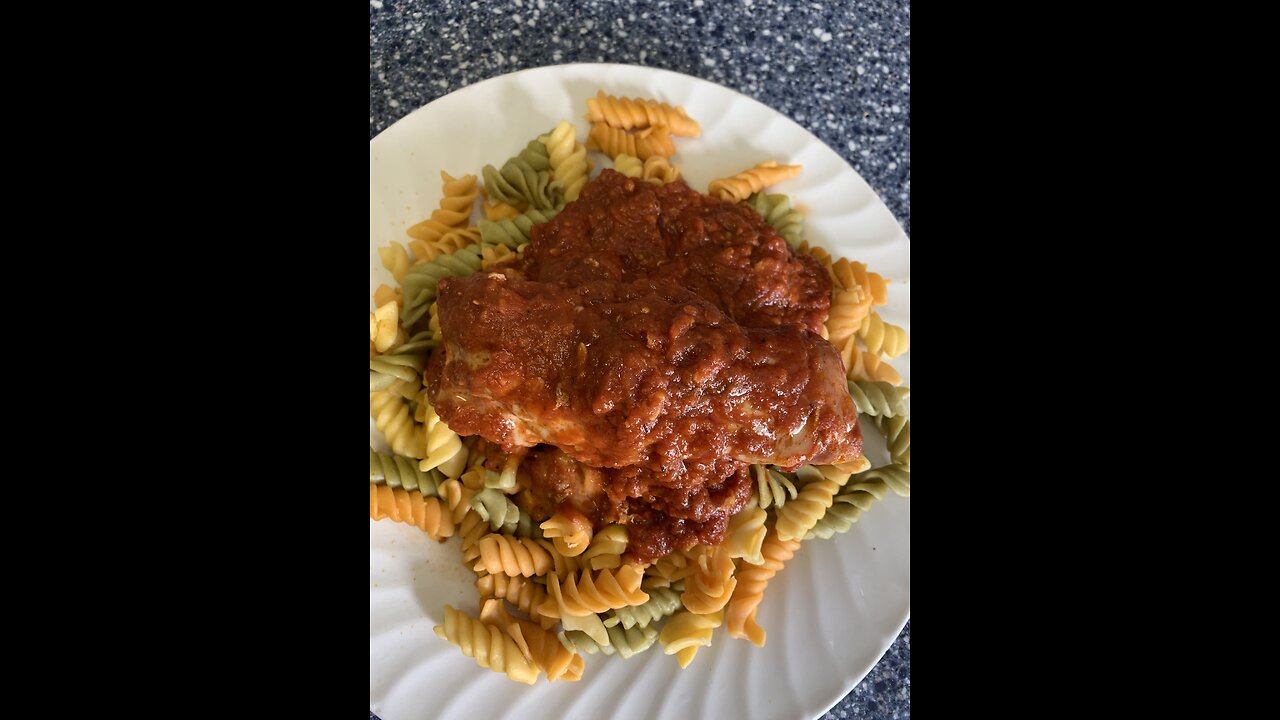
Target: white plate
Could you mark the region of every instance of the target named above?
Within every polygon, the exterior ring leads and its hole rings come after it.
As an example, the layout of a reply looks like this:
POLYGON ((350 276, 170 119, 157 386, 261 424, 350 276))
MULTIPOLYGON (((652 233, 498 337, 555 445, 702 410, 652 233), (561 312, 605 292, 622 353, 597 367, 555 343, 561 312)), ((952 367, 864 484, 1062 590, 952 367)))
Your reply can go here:
MULTIPOLYGON (((909 500, 890 494, 845 534, 807 543, 769 586, 758 614, 769 640, 764 648, 728 637, 723 628, 685 671, 659 645, 625 662, 616 656, 588 656, 582 681, 524 686, 480 667, 432 632, 447 602, 474 615, 479 611, 473 573, 463 568, 456 538, 440 546, 414 527, 388 521, 370 523, 370 709, 386 720, 429 718, 735 718, 761 720, 821 716, 861 680, 895 639, 910 613, 910 517, 909 500)), ((676 138, 677 161, 691 186, 704 191, 711 180, 771 159, 805 166, 802 175, 770 190, 787 194, 807 212, 806 238, 836 254, 864 262, 891 281, 888 305, 880 310, 886 320, 910 329, 909 240, 884 204, 850 166, 812 134, 763 104, 714 83, 667 71, 625 65, 581 64, 532 69, 494 78, 447 95, 400 120, 370 142, 370 291, 393 278, 379 264, 376 248, 392 240, 406 241, 405 227, 429 216, 441 197, 440 171, 479 174, 483 165, 500 163, 566 117, 586 136, 585 101, 600 89, 615 95, 652 97, 683 106, 704 128, 701 139, 676 138)), ((868 456, 876 466, 888 460, 875 428, 868 428, 868 456)), ((909 383, 909 353, 892 362, 909 383)), ((370 444, 385 451, 386 445, 370 422, 370 444)))

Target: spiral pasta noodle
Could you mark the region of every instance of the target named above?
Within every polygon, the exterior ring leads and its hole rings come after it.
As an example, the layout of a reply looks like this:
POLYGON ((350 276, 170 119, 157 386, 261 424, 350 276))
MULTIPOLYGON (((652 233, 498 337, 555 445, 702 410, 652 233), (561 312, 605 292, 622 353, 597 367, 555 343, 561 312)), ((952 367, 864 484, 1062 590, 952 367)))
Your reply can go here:
POLYGON ((885 435, 892 462, 895 464, 903 466, 908 470, 910 469, 910 420, 901 414, 892 418, 881 417, 874 420, 875 424, 885 435))
POLYGON ((532 208, 526 212, 509 219, 494 221, 482 221, 478 224, 482 245, 487 246, 503 245, 512 250, 517 250, 530 241, 533 226, 547 222, 559 214, 559 210, 555 208, 544 210, 532 208))
POLYGON ((370 518, 376 520, 389 519, 418 527, 434 539, 442 542, 454 534, 454 523, 449 513, 436 497, 425 497, 419 492, 370 483, 370 518))
POLYGON ((578 616, 600 613, 612 609, 641 604, 649 600, 648 594, 639 588, 644 572, 634 565, 626 564, 615 570, 599 570, 593 578, 590 570, 584 570, 577 574, 570 573, 563 582, 554 574, 549 577, 547 586, 549 598, 539 609, 542 614, 555 617, 578 616))
POLYGON ((800 469, 799 474, 802 479, 809 479, 793 501, 778 509, 775 530, 779 541, 801 540, 813 527, 832 504, 834 496, 850 477, 850 472, 843 472, 835 466, 815 466, 807 465, 800 469))
POLYGON ((428 472, 424 472, 419 469, 417 460, 397 455, 380 452, 370 447, 369 455, 370 459, 369 482, 418 492, 428 497, 437 495, 439 475, 428 472))
MULTIPOLYGON (((806 536, 805 541, 815 537, 826 539, 834 534, 847 532, 863 513, 877 501, 882 500, 890 488, 889 482, 883 479, 883 473, 868 471, 853 477, 835 498, 833 505, 806 536)), ((903 471, 908 479, 907 493, 909 491, 909 473, 903 471)), ((903 470, 898 466, 889 466, 896 471, 903 470)))
POLYGON ((638 605, 619 608, 611 611, 609 615, 603 622, 606 628, 621 624, 624 629, 647 626, 672 614, 681 608, 680 593, 669 588, 655 588, 648 591, 649 600, 638 605))
POLYGON ((644 167, 644 162, 637 157, 624 153, 622 153, 613 158, 614 170, 627 177, 642 179, 644 167))
POLYGON ((430 262, 441 255, 455 252, 461 248, 480 242, 480 234, 476 225, 447 231, 437 239, 429 241, 423 240, 414 240, 409 243, 409 250, 415 257, 414 265, 430 262))
POLYGON ((477 544, 479 549, 479 558, 475 566, 476 571, 483 570, 491 574, 522 575, 526 577, 545 574, 553 568, 553 560, 550 554, 537 540, 494 534, 490 534, 480 539, 477 544))
POLYGON ((586 149, 602 152, 612 158, 625 154, 644 160, 654 156, 670 157, 675 154, 675 147, 667 128, 655 126, 633 133, 600 123, 592 124, 586 143, 586 149))
POLYGON ((482 258, 481 263, 482 270, 488 270, 493 266, 510 260, 519 256, 505 244, 497 244, 492 246, 482 246, 481 251, 482 258))
POLYGON ((566 120, 559 123, 543 141, 549 153, 549 163, 552 169, 554 179, 564 187, 564 198, 566 202, 572 202, 578 198, 582 188, 588 180, 588 170, 585 146, 577 142, 575 127, 566 120))
POLYGON ((660 579, 666 582, 668 587, 689 577, 699 569, 696 559, 706 550, 700 546, 696 546, 687 550, 677 550, 657 559, 646 571, 648 577, 660 579))
POLYGON ((600 90, 595 97, 587 100, 588 108, 587 119, 594 123, 604 123, 611 127, 626 130, 660 126, 669 128, 672 133, 684 137, 699 137, 701 133, 700 125, 686 114, 682 107, 674 107, 669 104, 650 99, 618 97, 607 95, 600 90))
POLYGON ((415 265, 408 270, 401 279, 401 285, 405 295, 405 304, 402 314, 402 323, 410 327, 426 314, 430 303, 436 299, 439 281, 442 277, 461 276, 469 275, 479 270, 481 262, 479 245, 470 245, 455 252, 437 257, 431 262, 415 265))
POLYGON ((791 479, 771 466, 761 465, 752 465, 751 470, 757 482, 756 500, 758 507, 765 509, 772 507, 781 507, 787 502, 788 496, 793 499, 797 496, 797 490, 791 479))
MULTIPOLYGON (((698 559, 698 569, 686 579, 686 589, 681 596, 681 602, 687 610, 699 615, 704 615, 721 610, 728 602, 738 582, 734 577, 735 566, 726 548, 722 545, 708 550, 698 559)), ((800 497, 804 497, 803 491, 800 497)))
POLYGON ((508 160, 500 170, 488 164, 482 170, 486 191, 489 197, 509 204, 527 203, 534 208, 546 209, 563 207, 564 201, 563 185, 551 179, 551 168, 547 147, 537 140, 533 140, 516 156, 508 160))
POLYGON ((404 246, 398 242, 392 241, 377 250, 382 265, 398 282, 413 263, 404 246))
POLYGON ((765 194, 761 192, 755 192, 747 200, 747 204, 757 211, 793 248, 797 247, 803 237, 804 218, 801 213, 793 209, 788 196, 780 194, 765 194))
POLYGON ((481 204, 486 221, 495 221, 503 219, 509 219, 521 214, 521 209, 517 206, 502 201, 498 201, 491 203, 487 201, 481 204))
POLYGON ((679 166, 672 165, 666 156, 654 155, 644 160, 641 178, 652 184, 667 184, 680 178, 681 174, 679 166))
POLYGON ((566 557, 575 557, 584 553, 590 544, 593 534, 591 521, 583 514, 575 510, 559 511, 540 525, 545 537, 552 540, 557 552, 566 557))
MULTIPOLYGON (((462 558, 463 564, 468 567, 473 567, 480 556, 479 541, 490 534, 489 524, 473 512, 465 512, 458 523, 457 534, 461 540, 462 558)), ((469 503, 462 506, 466 511, 470 509, 469 503)))
POLYGON ((446 604, 444 622, 434 627, 435 634, 460 648, 465 655, 474 659, 481 667, 508 675, 511 679, 530 685, 537 681, 538 670, 524 655, 514 639, 497 628, 483 623, 446 604))
POLYGON ((856 381, 871 382, 886 382, 894 386, 901 385, 903 379, 897 371, 874 354, 865 351, 858 347, 855 337, 851 336, 836 346, 845 365, 848 379, 856 381))
POLYGON ((799 540, 780 540, 775 530, 767 536, 762 549, 765 562, 760 565, 748 565, 740 569, 737 575, 738 585, 725 611, 725 616, 729 637, 748 639, 759 647, 765 645, 766 633, 756 622, 756 614, 766 586, 787 561, 793 557, 800 544, 799 540))
POLYGON ((512 606, 534 618, 545 628, 554 627, 556 623, 554 618, 549 618, 537 612, 537 607, 547 600, 547 593, 545 587, 522 576, 511 577, 503 574, 493 574, 483 573, 477 578, 475 585, 482 601, 491 598, 497 598, 509 602, 512 606))
POLYGON ((758 506, 757 498, 753 496, 746 506, 730 519, 724 545, 730 558, 742 558, 746 563, 757 564, 764 562, 760 552, 767 530, 765 526, 766 511, 758 506))
POLYGON ((618 568, 621 564, 621 555, 626 549, 629 537, 626 526, 614 524, 603 529, 592 538, 587 549, 578 558, 583 566, 595 570, 618 568))
POLYGON ((858 332, 858 336, 863 339, 869 352, 891 358, 897 357, 909 349, 909 341, 905 329, 883 321, 879 314, 871 311, 863 320, 858 332))
POLYGON ((370 411, 378 430, 382 432, 391 450, 398 455, 415 458, 425 457, 425 438, 422 426, 415 422, 410 415, 408 406, 404 399, 398 395, 386 391, 370 392, 370 411))
POLYGON ((907 414, 905 398, 911 393, 909 387, 896 387, 886 382, 848 381, 848 387, 859 413, 875 417, 893 417, 907 414))
MULTIPOLYGON (((439 206, 428 219, 409 227, 406 232, 410 237, 428 244, 439 239, 449 231, 465 227, 469 222, 474 204, 479 192, 475 175, 465 175, 456 179, 442 170, 441 175, 443 196, 439 206)), ((418 259, 424 259, 419 254, 418 259)))
POLYGON ((455 523, 459 523, 471 510, 472 491, 463 487, 456 479, 444 480, 439 484, 438 493, 442 503, 448 508, 455 523))
POLYGON ((836 286, 842 289, 860 288, 864 294, 869 295, 870 303, 875 306, 887 304, 887 281, 879 274, 869 271, 865 263, 850 261, 844 258, 840 259, 830 264, 833 277, 836 286))
POLYGON ((713 631, 723 623, 726 612, 720 611, 707 615, 699 615, 685 610, 676 614, 665 623, 659 635, 659 640, 664 644, 664 654, 675 654, 682 670, 691 663, 700 647, 710 647, 713 631))
POLYGON ((398 288, 392 288, 383 282, 375 291, 373 296, 375 307, 379 307, 389 302, 395 302, 403 306, 403 292, 398 288))
POLYGON ((857 286, 850 288, 833 288, 832 298, 826 326, 830 342, 837 347, 841 347, 846 341, 856 336, 871 308, 872 296, 857 286))
POLYGON ((420 464, 420 469, 427 470, 438 468, 446 477, 453 478, 460 476, 466 466, 467 454, 459 436, 449 428, 439 416, 432 405, 426 400, 424 391, 421 405, 425 405, 425 455, 420 464))
POLYGON ((756 193, 767 187, 797 176, 803 170, 801 165, 779 165, 776 161, 770 160, 759 163, 753 167, 731 176, 715 180, 710 183, 708 192, 727 202, 741 202, 747 199, 751 194, 756 193))
POLYGON ((482 603, 480 620, 489 625, 505 629, 506 633, 514 640, 525 658, 546 674, 548 680, 553 682, 558 680, 575 681, 580 679, 584 666, 582 658, 562 645, 555 635, 529 621, 515 618, 508 613, 500 600, 489 600, 482 603))
POLYGON ((421 376, 431 348, 439 344, 427 331, 415 335, 385 354, 370 359, 370 392, 391 389, 394 383, 401 383, 394 388, 394 393, 407 398, 415 398, 421 389, 421 376))
POLYGON ((472 508, 485 520, 490 523, 491 529, 496 532, 514 533, 520 517, 521 511, 512 500, 498 490, 490 488, 486 488, 475 493, 471 501, 472 508))
POLYGON ((399 305, 392 300, 377 308, 375 312, 371 314, 371 320, 374 324, 372 339, 378 352, 384 353, 392 349, 397 343, 398 339, 401 343, 405 339, 399 326, 399 305))

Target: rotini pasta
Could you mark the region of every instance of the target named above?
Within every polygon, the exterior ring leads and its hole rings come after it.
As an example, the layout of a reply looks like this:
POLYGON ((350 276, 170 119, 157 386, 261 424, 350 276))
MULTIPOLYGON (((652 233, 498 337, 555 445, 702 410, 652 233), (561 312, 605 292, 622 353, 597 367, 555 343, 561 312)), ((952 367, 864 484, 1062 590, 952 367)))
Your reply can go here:
POLYGON ((622 153, 613 158, 614 170, 629 178, 642 178, 644 166, 644 162, 637 157, 622 153))
POLYGON ((438 468, 446 477, 455 478, 461 475, 466 466, 467 452, 458 435, 449 428, 426 399, 424 391, 420 404, 426 407, 425 424, 425 456, 419 466, 423 471, 438 468))
POLYGON ((892 462, 910 470, 910 420, 901 414, 892 418, 881 417, 874 420, 875 424, 885 435, 892 462))
POLYGON ((506 674, 514 680, 530 685, 536 682, 539 670, 524 655, 512 637, 497 628, 483 623, 446 604, 444 623, 433 628, 436 635, 459 647, 465 655, 474 659, 481 667, 506 674))
POLYGON ((669 588, 661 587, 648 590, 649 600, 638 605, 619 608, 611 611, 603 621, 607 628, 620 624, 627 630, 637 626, 645 627, 672 614, 682 607, 679 592, 669 588))
POLYGON ((563 186, 565 202, 571 202, 577 199, 588 178, 588 170, 585 146, 577 142, 575 129, 569 121, 561 121, 543 141, 549 154, 549 163, 553 172, 553 178, 563 186))
POLYGON ((785 195, 779 194, 765 194, 757 191, 748 198, 747 203, 761 215, 793 248, 797 247, 803 238, 804 217, 801 213, 791 207, 789 198, 785 195))
POLYGON ((816 466, 806 465, 797 473, 808 481, 793 501, 778 509, 775 530, 779 540, 785 541, 802 539, 812 528, 832 504, 834 496, 850 477, 850 473, 833 466, 816 466))
POLYGON ((793 499, 797 496, 797 490, 791 478, 770 466, 760 465, 752 465, 751 470, 757 482, 756 500, 758 507, 765 509, 772 507, 781 507, 787 502, 788 496, 793 499))
POLYGON ((623 154, 629 155, 645 160, 653 156, 671 157, 676 152, 668 128, 655 126, 633 133, 600 123, 592 124, 586 143, 587 150, 599 151, 613 158, 623 154))
POLYGON ((525 658, 546 674, 549 681, 563 680, 574 681, 580 679, 584 664, 581 657, 565 648, 555 635, 529 621, 513 618, 505 609, 500 600, 490 600, 482 603, 480 618, 484 623, 504 629, 517 644, 525 658))
POLYGON ((667 184, 680 178, 681 174, 679 166, 672 165, 667 157, 659 155, 653 155, 645 160, 641 177, 647 182, 654 184, 667 184))
POLYGON ((490 203, 486 201, 482 205, 485 220, 490 221, 512 218, 522 213, 520 207, 500 201, 490 203))
POLYGON ((375 291, 373 297, 375 307, 380 307, 389 302, 395 302, 403 306, 403 292, 398 288, 392 288, 383 282, 375 291))
POLYGON ((858 285, 848 288, 833 287, 832 299, 828 319, 826 325, 830 342, 837 347, 841 347, 848 340, 856 335, 871 309, 872 296, 858 285))
POLYGON ((883 321, 879 314, 871 311, 863 320, 858 332, 858 336, 863 339, 869 352, 889 358, 897 357, 908 350, 909 342, 906 331, 902 328, 883 321))
POLYGON ((593 577, 590 570, 584 570, 579 575, 569 574, 562 583, 554 574, 548 578, 548 599, 539 609, 542 614, 555 617, 563 617, 567 615, 581 616, 644 603, 650 598, 639 586, 644 572, 635 566, 627 564, 615 570, 601 570, 593 577))
POLYGON ((639 627, 625 628, 617 626, 607 627, 610 640, 610 649, 615 650, 622 659, 627 659, 647 650, 654 644, 659 634, 656 628, 643 626, 639 627))
POLYGON ((608 632, 598 614, 588 614, 583 616, 565 615, 559 619, 566 635, 576 637, 575 633, 580 633, 591 639, 594 643, 601 647, 611 647, 611 642, 608 632))
POLYGON ((378 430, 382 432, 391 450, 398 455, 415 458, 425 457, 425 437, 422 426, 415 422, 409 413, 409 408, 403 397, 387 391, 370 392, 370 411, 378 430))
POLYGON ((404 246, 397 241, 391 241, 385 246, 377 249, 382 266, 398 281, 402 278, 405 272, 412 266, 412 262, 404 246))
POLYGON ((700 125, 687 115, 683 108, 649 99, 618 97, 607 95, 602 90, 594 97, 587 100, 588 108, 587 119, 594 123, 604 123, 611 127, 626 130, 660 126, 669 128, 672 133, 684 137, 699 137, 701 133, 700 125))
POLYGON ((375 324, 373 341, 379 353, 384 353, 392 349, 397 343, 398 338, 402 343, 404 339, 399 323, 399 305, 393 301, 378 307, 376 311, 370 315, 375 324))
MULTIPOLYGON (((479 541, 490 533, 488 523, 480 518, 478 514, 473 512, 465 512, 458 524, 457 533, 461 540, 462 558, 463 565, 471 568, 480 557, 479 541)), ((469 510, 469 502, 464 508, 469 510)))
POLYGON ((757 611, 767 584, 794 554, 800 545, 799 540, 780 540, 776 532, 769 532, 762 549, 765 562, 760 565, 748 565, 740 569, 737 575, 738 585, 724 613, 730 637, 747 639, 759 646, 765 645, 766 633, 756 622, 757 611))
POLYGON ((425 497, 419 492, 370 483, 370 518, 376 520, 389 519, 418 527, 434 539, 442 542, 454 534, 454 524, 448 512, 436 497, 425 497))
MULTIPOLYGON (((721 610, 728 602, 738 582, 734 579, 735 566, 726 548, 722 545, 709 549, 699 557, 697 570, 686 579, 686 589, 681 596, 681 602, 687 610, 699 615, 704 615, 721 610)), ((798 500, 804 498, 803 490, 798 500)), ((787 505, 785 509, 790 509, 793 503, 787 505)))
POLYGON ((550 164, 546 146, 535 140, 530 142, 520 154, 508 160, 499 170, 488 164, 482 170, 486 191, 489 197, 508 204, 527 203, 532 207, 544 210, 563 207, 564 201, 564 190, 560 183, 551 179, 550 164))
POLYGON ((574 557, 582 554, 587 550, 593 535, 591 521, 579 511, 569 509, 557 513, 540 525, 545 537, 552 540, 557 552, 566 557, 574 557))
MULTIPOLYGON (((465 227, 469 222, 478 192, 476 177, 472 175, 465 175, 456 179, 442 170, 441 177, 443 183, 442 192, 443 196, 439 207, 432 213, 431 217, 408 228, 407 234, 414 239, 428 243, 438 240, 447 232, 465 227)), ((424 259, 419 254, 418 259, 424 259)))
POLYGON ((514 533, 520 517, 521 511, 509 498, 498 490, 490 488, 486 488, 475 493, 471 501, 472 508, 485 520, 490 523, 491 529, 496 532, 514 533))
POLYGON ((842 289, 862 288, 864 294, 869 294, 871 304, 875 306, 887 304, 887 281, 879 274, 869 271, 864 263, 850 261, 844 258, 840 259, 830 264, 836 286, 842 289))
POLYGON ((481 573, 477 579, 475 585, 481 599, 496 598, 507 601, 514 607, 539 621, 544 628, 555 627, 555 618, 549 618, 537 612, 537 607, 547 600, 546 587, 518 575, 513 577, 502 574, 481 573))
POLYGON ((516 252, 512 250, 504 244, 498 244, 491 246, 482 246, 481 252, 482 256, 481 266, 482 270, 488 270, 493 266, 513 259, 518 256, 516 252))
POLYGON ((849 381, 848 386, 859 413, 875 417, 893 417, 907 414, 905 398, 911 393, 909 387, 896 387, 886 382, 849 381))
POLYGON ((478 541, 479 558, 475 566, 476 571, 483 570, 492 574, 502 573, 510 576, 521 575, 525 577, 545 574, 553 568, 553 560, 550 553, 536 540, 503 535, 489 534, 478 541))
POLYGON ((549 221, 559 213, 558 209, 553 208, 545 210, 532 208, 526 212, 509 219, 494 221, 481 221, 478 226, 483 246, 503 245, 512 250, 517 250, 530 241, 533 226, 549 221))
POLYGON ((462 486, 456 478, 442 481, 439 485, 438 494, 442 501, 450 511, 455 524, 461 522, 471 509, 473 491, 462 486))
POLYGON ((397 455, 380 452, 370 447, 370 473, 369 482, 418 492, 428 497, 435 496, 441 478, 438 473, 424 472, 419 469, 417 460, 397 455))
POLYGON ((709 615, 700 615, 685 611, 676 614, 665 623, 659 635, 659 640, 664 644, 664 654, 675 654, 681 668, 685 668, 691 663, 700 647, 710 646, 714 629, 723 623, 725 615, 724 611, 718 611, 709 615))
POLYGON ((626 549, 628 541, 628 532, 625 525, 610 525, 594 535, 586 551, 578 557, 583 566, 595 570, 616 568, 621 565, 620 556, 626 549))
POLYGON ((767 530, 765 526, 766 511, 759 507, 757 498, 753 496, 746 506, 730 519, 724 543, 729 558, 740 558, 750 564, 760 564, 764 561, 760 552, 767 530))
POLYGON ((443 277, 469 275, 479 270, 481 261, 479 245, 471 245, 453 253, 442 255, 430 262, 412 266, 401 279, 401 285, 405 295, 405 304, 402 314, 402 323, 410 327, 426 314, 430 303, 436 299, 438 281, 443 277))
POLYGON ((454 229, 446 232, 438 238, 433 240, 414 240, 409 243, 409 250, 415 257, 414 265, 430 262, 441 255, 451 253, 469 245, 480 242, 480 234, 476 225, 463 228, 454 229))
POLYGON ((886 382, 895 386, 899 385, 904 381, 897 371, 874 354, 864 351, 857 346, 855 337, 851 336, 841 344, 837 346, 847 371, 847 375, 850 380, 869 382, 886 382))
POLYGON ((801 165, 780 165, 775 161, 769 160, 734 175, 712 181, 708 192, 728 202, 741 202, 764 188, 797 176, 803 170, 801 165))
POLYGON ((816 537, 826 539, 837 533, 847 532, 860 516, 891 489, 901 495, 909 495, 909 470, 898 465, 890 465, 854 475, 834 500, 833 505, 806 536, 806 540, 816 537))

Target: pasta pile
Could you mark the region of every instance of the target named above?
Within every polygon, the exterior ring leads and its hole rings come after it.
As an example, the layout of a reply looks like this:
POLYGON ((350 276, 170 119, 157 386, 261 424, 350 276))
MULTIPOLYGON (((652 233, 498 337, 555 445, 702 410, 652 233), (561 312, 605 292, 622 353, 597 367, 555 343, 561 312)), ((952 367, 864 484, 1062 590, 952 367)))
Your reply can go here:
POLYGON ((468 275, 518 257, 530 241, 534 226, 549 221, 580 195, 593 167, 587 151, 602 151, 621 174, 659 185, 681 178, 672 137, 699 137, 702 128, 681 108, 650 99, 618 98, 601 92, 587 101, 590 129, 583 143, 571 121, 563 120, 499 166, 485 165, 478 176, 443 173, 442 201, 429 218, 408 228, 408 247, 393 241, 378 252, 399 287, 379 286, 370 315, 370 414, 392 453, 370 450, 370 517, 412 524, 439 542, 458 536, 463 563, 476 573, 477 613, 446 606, 435 632, 483 667, 530 685, 543 675, 550 681, 577 681, 584 671, 582 653, 633 656, 658 644, 684 668, 724 625, 728 636, 763 645, 767 635, 755 618, 769 583, 808 540, 844 533, 889 492, 910 497, 909 389, 888 362, 910 348, 905 330, 884 321, 876 309, 888 302, 887 281, 861 263, 833 257, 804 240, 804 218, 785 195, 764 193, 766 188, 800 174, 801 166, 767 161, 711 183, 708 191, 727 202, 748 204, 798 253, 814 256, 832 279, 831 311, 823 332, 844 359, 849 389, 868 433, 872 425, 885 435, 891 462, 872 469, 864 457, 842 466, 805 466, 793 473, 765 464, 750 466, 755 488, 749 502, 731 521, 720 546, 695 546, 641 565, 627 555, 628 527, 613 524, 596 530, 586 516, 567 510, 538 523, 516 502, 518 455, 508 455, 479 437, 460 437, 435 413, 422 380, 423 368, 442 340, 435 299, 440 278, 468 275), (471 224, 479 203, 482 219, 471 224))

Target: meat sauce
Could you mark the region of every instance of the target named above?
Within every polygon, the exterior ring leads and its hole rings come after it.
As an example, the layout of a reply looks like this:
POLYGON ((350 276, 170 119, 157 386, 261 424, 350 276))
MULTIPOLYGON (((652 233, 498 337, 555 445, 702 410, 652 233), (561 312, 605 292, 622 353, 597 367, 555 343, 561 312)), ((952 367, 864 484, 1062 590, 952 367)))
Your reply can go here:
POLYGON ((697 193, 680 181, 663 186, 640 183, 607 170, 554 220, 534 228, 532 241, 515 264, 464 278, 441 279, 438 304, 444 351, 434 353, 427 374, 433 405, 451 429, 465 435, 477 434, 509 451, 536 446, 519 466, 520 502, 539 520, 562 507, 576 507, 599 526, 616 521, 630 525, 629 552, 644 562, 698 543, 716 544, 723 539, 729 518, 744 506, 752 490, 746 463, 771 462, 785 466, 849 461, 861 452, 861 437, 838 353, 817 335, 829 311, 830 280, 813 258, 798 257, 753 210, 697 193))

